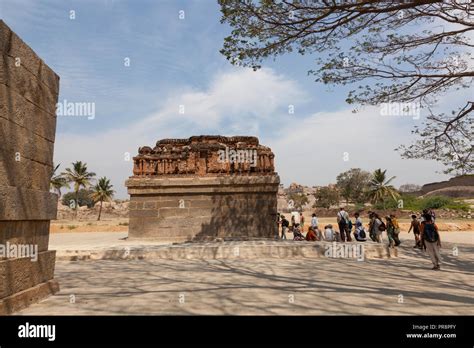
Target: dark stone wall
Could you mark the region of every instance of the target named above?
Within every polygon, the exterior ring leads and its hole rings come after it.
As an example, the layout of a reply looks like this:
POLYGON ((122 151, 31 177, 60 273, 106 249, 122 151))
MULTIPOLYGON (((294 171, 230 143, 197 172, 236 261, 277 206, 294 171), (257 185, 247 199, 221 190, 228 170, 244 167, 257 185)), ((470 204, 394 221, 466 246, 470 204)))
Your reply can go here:
POLYGON ((50 220, 56 218, 57 208, 57 196, 49 191, 50 178, 53 170, 53 158, 56 122, 55 110, 59 91, 59 77, 0 19, 0 220, 0 245, 37 245, 39 254, 37 262, 27 258, 0 258, 0 314, 7 314, 23 308, 57 291, 58 285, 54 278, 55 252, 48 250, 50 220))

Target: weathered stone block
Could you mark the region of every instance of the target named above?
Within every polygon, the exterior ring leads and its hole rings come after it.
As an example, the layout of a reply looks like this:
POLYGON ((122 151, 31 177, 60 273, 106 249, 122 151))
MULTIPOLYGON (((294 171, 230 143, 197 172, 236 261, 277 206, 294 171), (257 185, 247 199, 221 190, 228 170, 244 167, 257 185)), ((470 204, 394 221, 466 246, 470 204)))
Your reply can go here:
POLYGON ((0 260, 0 299, 9 296, 13 294, 27 289, 52 279, 54 277, 55 259, 55 251, 43 251, 38 254, 38 261, 33 261, 29 258, 20 258, 0 260))
POLYGON ((55 140, 56 120, 56 116, 41 109, 7 86, 0 84, 0 117, 8 120, 31 131, 35 134, 44 138, 52 142, 55 140))
POLYGON ((39 302, 44 299, 59 292, 59 283, 54 279, 48 281, 14 294, 10 296, 0 299, 0 315, 8 315, 26 308, 32 304, 39 302))
POLYGON ((53 167, 37 162, 31 160, 24 157, 18 162, 15 158, 15 154, 10 151, 7 153, 0 149, 0 158, 3 158, 0 162, 0 186, 8 186, 21 187, 27 189, 39 190, 42 192, 47 192, 49 188, 51 174, 53 170, 53 167))
POLYGON ((43 83, 30 71, 23 66, 15 66, 15 58, 3 55, 0 55, 0 84, 7 86, 43 110, 51 114, 55 114, 58 95, 58 91, 53 91, 43 83))
POLYGON ((37 245, 40 252, 48 250, 49 234, 50 222, 47 220, 36 221, 32 220, 30 221, 0 221, 0 245, 6 245, 7 243, 14 244, 24 244, 37 245))
POLYGON ((130 218, 135 218, 154 217, 158 217, 158 215, 159 215, 157 210, 130 210, 129 215, 130 218))
POLYGON ((57 214, 57 195, 53 193, 44 191, 40 191, 8 186, 0 186, 0 220, 48 220, 55 219, 57 214))
POLYGON ((40 59, 31 48, 6 25, 3 20, 0 20, 0 54, 9 56, 15 59, 20 57, 20 64, 28 70, 38 79, 53 91, 59 91, 59 76, 40 59))
POLYGON ((189 209, 185 208, 160 208, 159 211, 159 216, 163 217, 165 219, 170 218, 181 217, 179 216, 185 217, 189 217, 189 209))
POLYGON ((29 129, 18 125, 11 121, 1 118, 0 119, 0 139, 2 139, 2 146, 0 150, 2 153, 0 156, 15 158, 16 154, 20 156, 20 159, 25 158, 41 163, 52 166, 53 162, 54 143, 36 134, 29 129))

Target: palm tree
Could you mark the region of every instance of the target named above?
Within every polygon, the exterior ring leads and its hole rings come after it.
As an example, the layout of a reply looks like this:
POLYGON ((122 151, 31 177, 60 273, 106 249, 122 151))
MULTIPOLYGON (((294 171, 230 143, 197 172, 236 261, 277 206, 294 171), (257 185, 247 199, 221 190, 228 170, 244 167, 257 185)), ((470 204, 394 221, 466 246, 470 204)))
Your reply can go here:
POLYGON ((102 206, 103 201, 110 201, 112 198, 115 192, 116 191, 112 190, 113 185, 110 184, 110 180, 105 177, 101 177, 98 182, 93 188, 93 192, 91 195, 92 199, 96 202, 100 202, 99 214, 97 220, 99 221, 101 216, 102 206))
POLYGON ((81 187, 85 188, 91 185, 91 181, 95 175, 95 173, 87 171, 87 164, 80 161, 72 162, 72 168, 66 168, 66 171, 62 174, 67 180, 69 182, 74 184, 75 200, 75 217, 77 217, 78 201, 78 193, 81 187))
POLYGON ((389 196, 393 199, 396 200, 400 195, 392 185, 389 185, 392 180, 396 178, 393 176, 387 180, 386 175, 387 170, 383 170, 379 169, 375 170, 369 183, 368 195, 371 201, 375 204, 379 202, 382 202, 385 210, 385 198, 389 196))
POLYGON ((64 188, 69 188, 69 184, 67 179, 61 174, 55 175, 56 172, 60 165, 59 163, 54 169, 52 175, 50 182, 50 189, 52 189, 56 191, 60 199, 61 197, 61 189, 64 188))

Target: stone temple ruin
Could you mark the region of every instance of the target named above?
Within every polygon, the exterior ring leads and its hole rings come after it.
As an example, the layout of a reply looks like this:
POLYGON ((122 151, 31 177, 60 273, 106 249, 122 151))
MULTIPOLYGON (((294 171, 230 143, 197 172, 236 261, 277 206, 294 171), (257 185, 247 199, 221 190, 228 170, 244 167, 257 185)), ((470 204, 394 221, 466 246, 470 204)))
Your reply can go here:
POLYGON ((158 141, 153 149, 147 146, 139 148, 139 154, 134 159, 133 175, 125 182, 130 195, 129 238, 144 238, 170 242, 181 242, 194 240, 274 238, 277 234, 276 214, 277 210, 277 194, 280 180, 274 169, 274 155, 270 148, 260 145, 256 137, 193 136, 188 139, 166 139, 158 141))
POLYGON ((17 311, 60 290, 58 284, 54 278, 55 258, 55 251, 48 250, 50 220, 56 218, 57 204, 57 195, 49 192, 50 179, 53 169, 53 155, 56 125, 55 111, 59 88, 59 77, 0 19, 0 208, 0 315, 17 311))

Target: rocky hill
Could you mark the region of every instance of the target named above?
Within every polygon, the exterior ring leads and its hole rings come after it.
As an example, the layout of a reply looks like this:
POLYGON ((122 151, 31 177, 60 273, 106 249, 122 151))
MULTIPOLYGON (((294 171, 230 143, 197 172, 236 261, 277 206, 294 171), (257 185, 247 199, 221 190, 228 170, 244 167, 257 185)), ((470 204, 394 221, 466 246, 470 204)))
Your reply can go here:
MULTIPOLYGON (((114 202, 104 202, 102 207, 102 211, 101 218, 124 218, 128 217, 129 209, 129 201, 119 202, 112 201, 114 202)), ((87 206, 83 206, 78 208, 77 218, 80 220, 91 220, 98 217, 99 211, 99 205, 98 203, 92 208, 88 208, 87 206)), ((58 205, 58 211, 57 218, 60 220, 68 220, 74 218, 74 210, 66 206, 59 202, 58 205)))
POLYGON ((419 193, 421 195, 426 196, 439 195, 451 197, 456 198, 474 198, 474 174, 464 175, 452 178, 446 181, 431 183, 423 185, 419 193))

